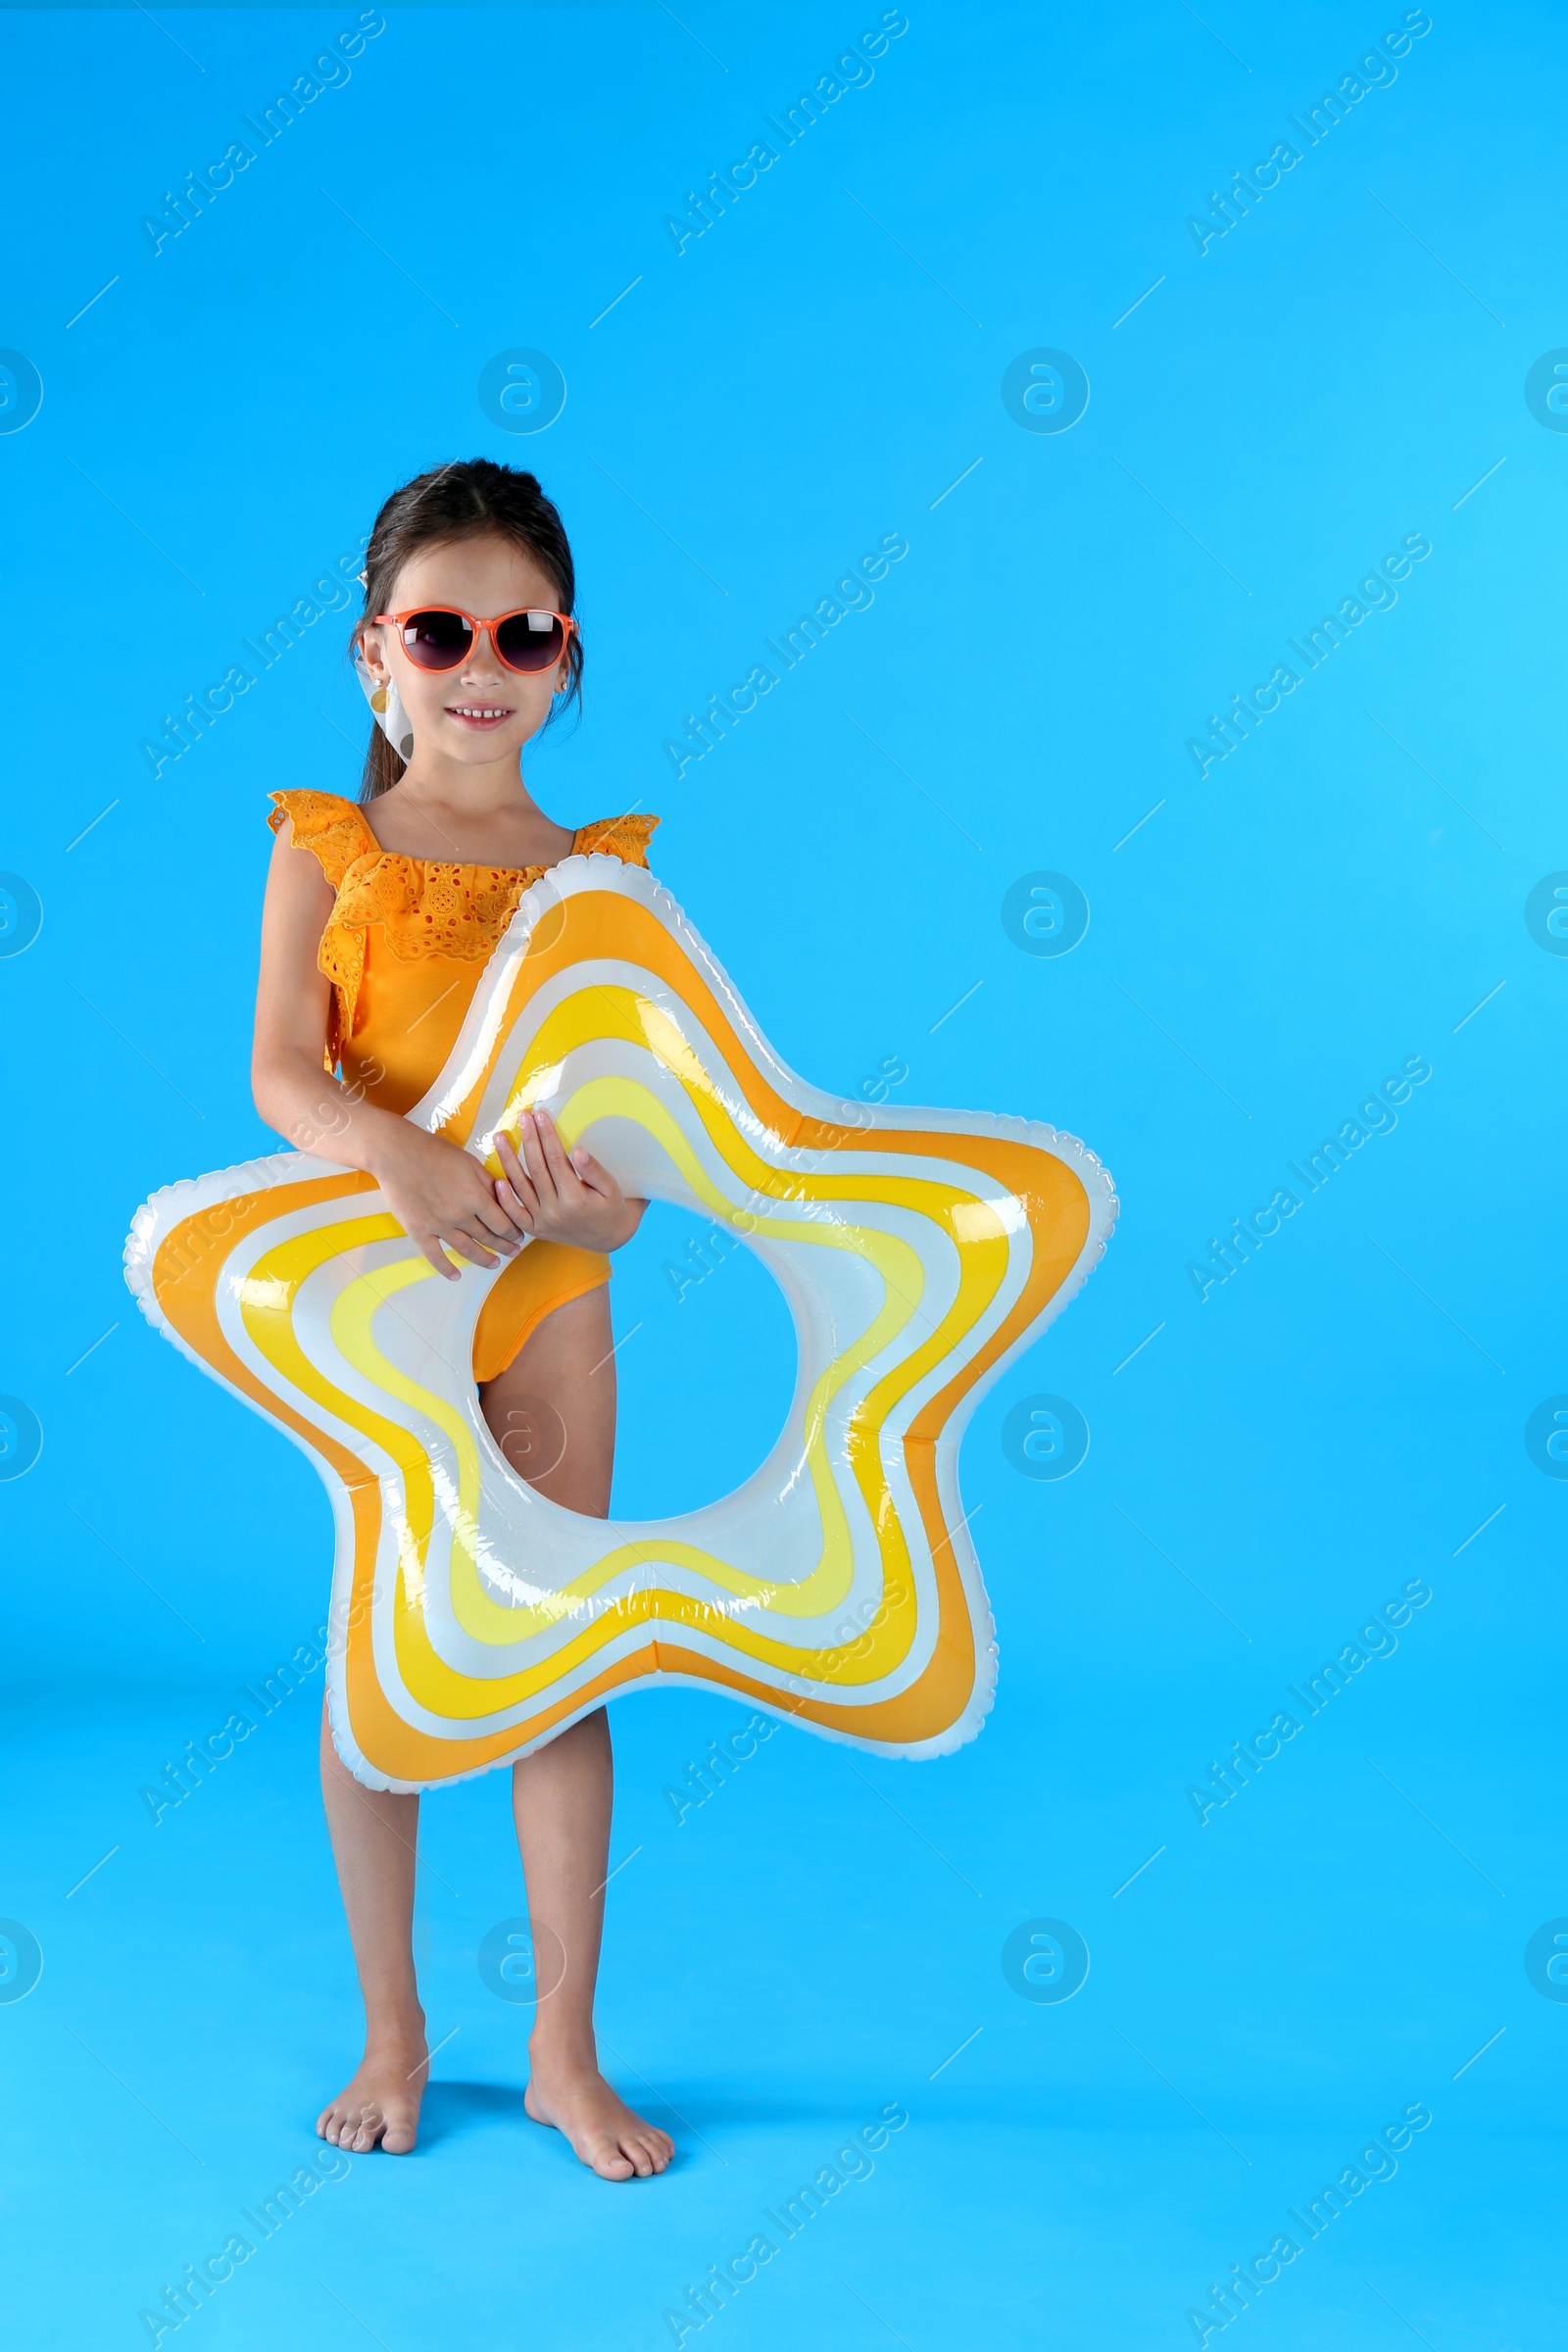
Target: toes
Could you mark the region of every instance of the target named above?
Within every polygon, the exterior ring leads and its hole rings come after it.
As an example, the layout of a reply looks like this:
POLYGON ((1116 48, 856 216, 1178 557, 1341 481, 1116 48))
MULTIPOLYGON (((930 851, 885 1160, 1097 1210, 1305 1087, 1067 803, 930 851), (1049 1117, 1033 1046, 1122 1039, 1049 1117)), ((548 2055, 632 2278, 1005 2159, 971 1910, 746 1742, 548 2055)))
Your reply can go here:
POLYGON ((640 2132, 623 2134, 619 2141, 620 2148, 630 2158, 638 2178, 647 2178, 663 2170, 668 2158, 660 2142, 661 2136, 650 2129, 640 2132))
POLYGON ((619 2148, 612 2148, 596 2156, 593 2160, 593 2169, 603 2178, 612 2180, 623 2180, 632 2176, 637 2169, 629 2158, 619 2148))
POLYGON ((368 2093, 369 2085, 357 2079, 320 2112, 316 2124, 317 2135, 324 2141, 349 2153, 366 2154, 381 2143, 392 2154, 407 2154, 416 2144, 418 2117, 418 2100, 393 2091, 391 2110, 368 2093))

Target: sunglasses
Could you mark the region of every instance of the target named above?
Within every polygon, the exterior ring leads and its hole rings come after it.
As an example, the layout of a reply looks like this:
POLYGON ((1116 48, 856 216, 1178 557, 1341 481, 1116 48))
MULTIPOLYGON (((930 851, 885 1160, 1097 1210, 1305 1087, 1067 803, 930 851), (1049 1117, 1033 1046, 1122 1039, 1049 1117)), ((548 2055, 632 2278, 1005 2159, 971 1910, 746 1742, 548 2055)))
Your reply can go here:
POLYGON ((572 617, 542 609, 520 610, 488 619, 441 607, 374 615, 375 622, 394 625, 409 661, 428 672, 458 668, 467 658, 480 633, 488 632, 501 664, 515 672, 538 673, 562 660, 575 625, 572 617))

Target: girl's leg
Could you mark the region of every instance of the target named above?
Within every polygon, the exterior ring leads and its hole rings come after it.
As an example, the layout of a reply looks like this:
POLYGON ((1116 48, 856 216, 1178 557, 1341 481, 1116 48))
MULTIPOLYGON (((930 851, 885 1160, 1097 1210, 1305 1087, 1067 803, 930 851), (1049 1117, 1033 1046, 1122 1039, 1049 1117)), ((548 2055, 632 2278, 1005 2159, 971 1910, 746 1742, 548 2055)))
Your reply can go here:
MULTIPOLYGON (((534 2119, 559 2128, 580 2159, 607 2180, 663 2171, 674 2150, 671 2139, 626 2107, 598 2070, 593 2009, 609 1864, 612 1777, 608 1716, 602 1707, 513 1767, 514 1813, 525 1878, 540 1993, 531 2039, 526 2106, 534 2119)), ((614 1440, 615 1385, 608 1287, 603 1287, 556 1310, 533 1334, 508 1370, 480 1392, 488 1427, 516 1471, 549 1499, 587 1516, 608 1516, 614 1440)))
POLYGON ((349 2151, 366 2152, 379 2141, 389 2153, 405 2153, 414 2146, 427 2061, 423 2014, 416 1991, 411 1943, 419 1801, 417 1795, 368 1790, 354 1779, 335 1752, 323 1704, 320 1740, 320 1764, 323 1798, 367 2015, 367 2049, 357 2074, 318 2119, 317 2134, 349 2151))

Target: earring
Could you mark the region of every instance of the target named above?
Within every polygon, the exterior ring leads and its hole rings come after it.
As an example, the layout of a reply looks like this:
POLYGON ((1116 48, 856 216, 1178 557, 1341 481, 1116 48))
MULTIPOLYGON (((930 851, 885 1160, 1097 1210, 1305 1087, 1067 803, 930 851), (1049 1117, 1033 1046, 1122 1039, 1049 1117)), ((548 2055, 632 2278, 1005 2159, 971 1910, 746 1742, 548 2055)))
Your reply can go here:
POLYGON ((364 656, 363 643, 356 650, 355 664, 357 673, 379 727, 406 763, 412 760, 414 745, 412 725, 395 684, 389 673, 378 679, 364 656))

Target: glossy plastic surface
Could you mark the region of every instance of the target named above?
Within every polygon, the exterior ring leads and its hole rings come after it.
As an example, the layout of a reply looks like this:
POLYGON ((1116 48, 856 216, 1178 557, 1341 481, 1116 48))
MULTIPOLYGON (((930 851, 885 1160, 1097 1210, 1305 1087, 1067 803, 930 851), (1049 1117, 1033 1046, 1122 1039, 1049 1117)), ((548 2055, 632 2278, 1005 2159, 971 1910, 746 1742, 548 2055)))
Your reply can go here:
POLYGON ((442 1283, 386 1211, 371 1177, 286 1152, 162 1191, 138 1212, 126 1250, 126 1277, 149 1321, 312 1454, 332 1496, 337 1533, 328 1702, 338 1751, 367 1786, 409 1789, 439 1785, 513 1760, 616 1692, 662 1680, 717 1685, 833 1739, 906 1757, 943 1752, 973 1737, 992 1701, 992 1620, 958 1490, 961 1428, 986 1385, 1060 1311, 1101 1256, 1117 1209, 1107 1175, 1076 1141, 1020 1120, 835 1102, 783 1068, 670 896, 640 869, 596 856, 570 858, 531 887, 488 967, 445 1070, 410 1117, 495 1161, 492 1138, 534 1102, 550 1108, 569 1148, 584 1139, 629 1193, 676 1202, 735 1231, 781 1283, 797 1327, 800 1372, 787 1421, 769 1454, 740 1488, 708 1507, 661 1522, 593 1521, 551 1504, 513 1473, 482 1420, 470 1369, 473 1327, 495 1274, 466 1266, 460 1283, 442 1283))

